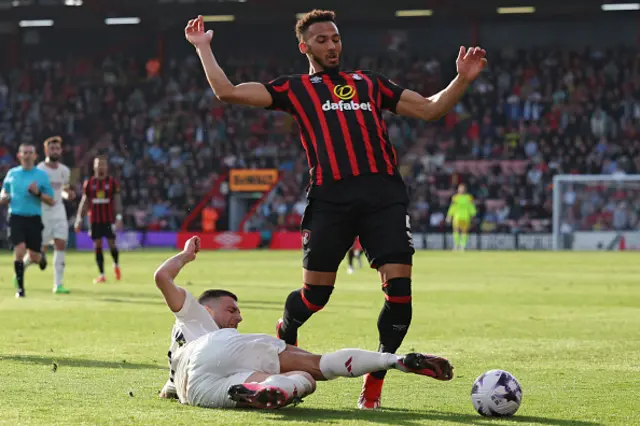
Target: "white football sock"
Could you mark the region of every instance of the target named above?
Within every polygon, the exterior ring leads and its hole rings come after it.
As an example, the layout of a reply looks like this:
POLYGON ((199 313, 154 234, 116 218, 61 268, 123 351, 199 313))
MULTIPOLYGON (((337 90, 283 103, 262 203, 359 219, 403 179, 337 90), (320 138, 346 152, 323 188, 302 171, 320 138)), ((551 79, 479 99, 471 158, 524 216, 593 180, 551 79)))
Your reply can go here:
POLYGON ((54 279, 55 279, 54 283, 57 288, 63 284, 63 280, 65 265, 65 251, 61 251, 55 250, 54 253, 54 279))
POLYGON ((372 372, 390 369, 394 367, 399 358, 397 355, 392 354, 367 351, 359 349, 343 349, 335 352, 323 355, 320 360, 320 370, 324 377, 329 380, 339 377, 357 377, 372 372))
POLYGON ((274 386, 286 391, 289 397, 290 398, 294 396, 301 398, 313 393, 314 387, 312 383, 302 374, 291 374, 289 375, 275 375, 271 376, 262 382, 260 383, 266 386, 274 386))

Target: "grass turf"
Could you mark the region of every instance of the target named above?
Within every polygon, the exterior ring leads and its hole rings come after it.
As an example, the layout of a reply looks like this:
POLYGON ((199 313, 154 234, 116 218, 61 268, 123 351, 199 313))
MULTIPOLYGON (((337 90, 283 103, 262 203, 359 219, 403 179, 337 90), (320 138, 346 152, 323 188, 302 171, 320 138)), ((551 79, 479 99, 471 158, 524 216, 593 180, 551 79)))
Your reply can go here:
MULTIPOLYGON (((134 424, 201 424, 367 424, 390 425, 455 424, 629 425, 640 424, 640 283, 640 263, 635 253, 461 253, 419 252, 415 259, 413 287, 414 315, 412 326, 400 352, 418 350, 446 355, 456 367, 454 381, 446 383, 390 371, 383 394, 383 411, 363 412, 354 408, 361 384, 361 379, 341 379, 319 384, 318 391, 301 405, 273 412, 204 410, 156 398, 167 377, 166 356, 173 319, 152 281, 153 270, 170 252, 131 252, 121 254, 123 281, 97 285, 91 283, 96 270, 91 254, 70 254, 67 258, 67 285, 72 295, 51 295, 52 266, 44 273, 32 266, 26 277, 27 299, 17 300, 13 297, 11 257, 1 256, 0 292, 0 423, 9 425, 134 424), (469 397, 472 381, 483 372, 495 368, 507 369, 519 379, 524 391, 523 405, 512 420, 485 419, 474 412, 469 397)), ((184 270, 178 281, 196 295, 208 287, 228 288, 238 294, 243 315, 242 331, 272 333, 287 294, 301 284, 298 252, 208 252, 184 270)), ((376 350, 377 342, 376 320, 383 300, 376 273, 366 268, 349 277, 342 268, 331 302, 300 331, 300 347, 322 353, 347 346, 376 350)))

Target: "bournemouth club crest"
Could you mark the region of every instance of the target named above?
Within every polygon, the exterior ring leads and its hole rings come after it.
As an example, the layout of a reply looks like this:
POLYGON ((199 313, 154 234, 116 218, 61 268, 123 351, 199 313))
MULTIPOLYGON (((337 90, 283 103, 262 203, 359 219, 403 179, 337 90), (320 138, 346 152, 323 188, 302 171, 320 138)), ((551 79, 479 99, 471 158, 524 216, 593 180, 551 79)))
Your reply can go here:
POLYGON ((302 242, 303 246, 307 246, 310 240, 311 231, 309 230, 302 230, 302 242))

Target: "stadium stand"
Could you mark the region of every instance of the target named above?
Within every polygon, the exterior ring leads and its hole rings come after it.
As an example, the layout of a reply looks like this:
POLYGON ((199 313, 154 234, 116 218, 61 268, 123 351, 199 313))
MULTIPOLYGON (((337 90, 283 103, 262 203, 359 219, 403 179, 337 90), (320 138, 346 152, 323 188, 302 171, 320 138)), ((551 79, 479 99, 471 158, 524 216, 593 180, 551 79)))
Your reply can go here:
MULTIPOLYGON (((295 123, 285 114, 222 105, 213 97, 195 56, 165 58, 158 74, 151 64, 134 56, 118 55, 101 60, 32 61, 0 75, 0 177, 13 165, 17 146, 24 141, 38 142, 55 134, 63 135, 66 151, 64 162, 72 167, 74 183, 89 175, 92 155, 108 154, 112 168, 122 182, 127 224, 130 228, 153 230, 176 230, 222 174, 233 168, 278 168, 282 174, 279 184, 255 207, 255 213, 243 223, 245 230, 296 230, 304 207, 304 191, 308 174, 295 123)), ((429 124, 387 116, 390 136, 401 157, 401 172, 411 190, 413 227, 418 231, 445 231, 444 219, 449 198, 458 182, 465 182, 478 202, 479 214, 475 229, 484 232, 546 231, 550 230, 552 178, 556 173, 587 173, 606 174, 637 173, 640 166, 640 84, 635 77, 639 63, 633 49, 621 48, 606 51, 594 49, 552 51, 540 49, 492 51, 489 70, 473 84, 464 100, 440 122, 429 124)), ((378 68, 401 84, 425 94, 437 91, 451 77, 442 65, 449 57, 378 56, 352 56, 346 61, 356 67, 378 68)), ((606 229, 637 226, 637 200, 617 200, 614 193, 610 200, 593 201, 580 227, 606 229), (613 223, 614 201, 624 202, 625 218, 613 223)), ((254 57, 225 58, 226 70, 236 81, 267 81, 280 73, 296 69, 296 59, 284 64, 272 55, 264 58, 268 66, 258 66, 254 57)), ((220 191, 206 203, 216 211, 215 228, 221 231, 228 228, 226 193, 220 191)), ((587 209, 580 199, 575 207, 587 209)))

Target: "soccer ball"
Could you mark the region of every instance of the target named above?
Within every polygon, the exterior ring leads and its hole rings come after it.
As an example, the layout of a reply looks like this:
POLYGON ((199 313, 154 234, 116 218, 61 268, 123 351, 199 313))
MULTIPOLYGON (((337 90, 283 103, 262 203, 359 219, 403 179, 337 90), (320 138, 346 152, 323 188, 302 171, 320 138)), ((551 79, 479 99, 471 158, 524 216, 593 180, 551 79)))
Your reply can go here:
POLYGON ((477 378, 473 385, 471 393, 471 400, 476 411, 483 416, 494 417, 504 417, 511 416, 516 413, 521 404, 522 398, 522 391, 520 385, 515 377, 507 371, 499 370, 490 370, 477 378))

